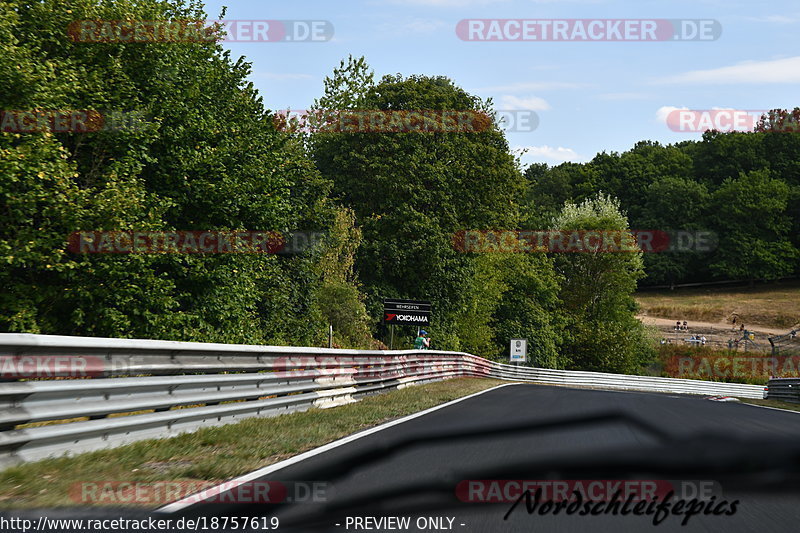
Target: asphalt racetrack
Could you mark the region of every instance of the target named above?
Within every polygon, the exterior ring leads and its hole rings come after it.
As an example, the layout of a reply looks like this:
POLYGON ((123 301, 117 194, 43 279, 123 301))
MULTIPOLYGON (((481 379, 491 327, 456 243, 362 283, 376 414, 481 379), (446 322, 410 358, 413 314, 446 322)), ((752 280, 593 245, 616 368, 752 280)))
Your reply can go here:
MULTIPOLYGON (((140 509, 63 508, 13 512, 14 516, 62 518, 140 518, 144 516, 196 521, 170 531, 245 532, 450 531, 468 533, 533 531, 552 532, 594 531, 623 532, 792 532, 800 530, 800 413, 667 394, 615 392, 523 384, 507 384, 384 428, 350 436, 344 443, 285 466, 276 465, 248 476, 248 483, 277 483, 286 489, 284 504, 200 503, 167 506, 150 514, 140 509), (665 512, 649 506, 664 502, 668 491, 674 491, 665 512), (531 496, 530 507, 518 482, 527 481, 531 496), (534 496, 536 487, 544 489, 538 502, 534 496), (576 504, 573 490, 586 497, 576 504), (237 516, 237 522, 222 520, 237 516)), ((221 501, 232 492, 216 495, 221 501)))
MULTIPOLYGON (((746 483, 732 486, 725 477, 695 476, 692 464, 713 464, 738 446, 741 439, 765 439, 766 447, 750 447, 755 458, 770 457, 770 440, 787 437, 800 444, 800 414, 751 406, 676 395, 586 390, 512 383, 366 436, 264 476, 260 481, 273 480, 291 485, 294 481, 322 483, 325 503, 305 501, 278 507, 250 506, 194 505, 173 515, 189 516, 230 514, 278 516, 281 520, 279 531, 454 531, 465 532, 544 531, 758 531, 800 531, 800 491, 765 492, 746 483), (738 500, 733 514, 716 516, 707 506, 682 525, 685 514, 666 515, 656 526, 653 514, 592 513, 539 512, 548 496, 529 514, 524 496, 510 513, 515 498, 500 504, 468 503, 463 499, 488 497, 492 484, 468 485, 471 480, 582 480, 584 489, 591 480, 619 480, 631 478, 653 482, 661 488, 672 486, 686 500, 699 496, 700 505, 710 500, 720 514, 731 510, 731 502, 738 500), (591 464, 611 461, 666 464, 675 471, 631 475, 607 466, 593 471, 591 464), (403 440, 473 430, 483 438, 451 438, 402 446, 388 454, 391 446, 403 440), (493 428, 575 418, 586 418, 578 422, 498 435, 493 428), (690 445, 687 452, 681 442, 696 434, 714 434, 715 438, 690 445), (659 428, 666 435, 660 435, 626 417, 630 415, 659 428), (327 506, 359 500, 354 508, 337 510, 327 506), (610 417, 591 422, 593 415, 612 413, 610 417), (358 460, 378 451, 378 460, 358 460), (344 465, 351 465, 353 469, 338 478, 344 465)), ((734 464, 751 464, 736 458, 734 464)), ((737 475, 736 467, 728 475, 737 475)))

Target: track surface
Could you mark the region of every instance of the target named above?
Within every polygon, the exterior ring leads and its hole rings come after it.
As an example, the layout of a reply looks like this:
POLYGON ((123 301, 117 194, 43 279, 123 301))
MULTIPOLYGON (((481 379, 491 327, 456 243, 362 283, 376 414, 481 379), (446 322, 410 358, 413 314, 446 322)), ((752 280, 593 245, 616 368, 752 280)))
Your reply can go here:
MULTIPOLYGON (((486 427, 503 423, 532 423, 564 416, 586 415, 613 410, 623 410, 650 421, 676 437, 706 431, 722 432, 728 435, 794 436, 800 439, 800 414, 733 403, 721 403, 699 398, 655 394, 612 392, 519 384, 499 388, 365 437, 265 476, 263 480, 322 480, 317 472, 358 452, 368 452, 377 446, 411 436, 486 427)), ((459 473, 478 467, 507 464, 512 461, 536 461, 571 455, 578 457, 599 457, 620 448, 653 446, 658 440, 634 425, 621 421, 598 426, 564 428, 474 441, 427 444, 400 452, 380 462, 367 464, 334 483, 330 495, 332 499, 368 496, 385 488, 423 480, 464 479, 459 473)), ((506 522, 502 518, 511 505, 447 509, 413 515, 409 531, 419 531, 414 523, 416 516, 442 516, 454 518, 452 530, 466 533, 498 531, 745 531, 797 531, 800 527, 800 495, 771 496, 747 494, 738 496, 741 502, 734 516, 695 516, 682 528, 678 517, 669 517, 656 527, 648 516, 578 516, 528 515, 521 504, 506 522)), ((277 512, 277 516, 308 513, 316 508, 308 503, 277 512)), ((338 528, 332 522, 326 531, 391 531, 387 529, 346 528, 342 520, 338 528)), ((723 498, 732 501, 738 497, 725 493, 723 498)), ((250 514, 254 510, 241 508, 243 513, 250 514)))
MULTIPOLYGON (((659 445, 659 439, 626 419, 601 424, 572 426, 503 436, 422 444, 369 463, 358 463, 357 468, 343 477, 327 480, 322 472, 347 459, 408 437, 469 430, 481 431, 504 424, 530 424, 566 417, 621 411, 645 420, 677 438, 710 431, 725 435, 725 439, 702 449, 704 462, 720 456, 737 437, 788 437, 800 443, 800 414, 734 403, 715 402, 700 398, 659 394, 596 391, 525 384, 504 386, 376 432, 263 476, 259 481, 280 481, 288 486, 297 481, 331 482, 326 492, 330 503, 358 497, 369 497, 389 488, 429 481, 440 483, 453 503, 450 507, 420 511, 419 505, 432 500, 422 492, 403 513, 373 507, 348 515, 355 517, 390 515, 411 516, 410 529, 400 529, 346 526, 345 520, 326 520, 310 529, 286 527, 294 516, 311 516, 322 504, 295 502, 289 506, 198 504, 168 515, 173 519, 207 516, 278 516, 282 521, 277 531, 450 531, 468 533, 532 531, 553 532, 591 531, 628 532, 652 531, 713 532, 800 532, 800 490, 790 494, 734 493, 723 488, 719 499, 741 501, 734 516, 693 516, 686 527, 681 526, 679 517, 670 516, 656 526, 651 516, 526 514, 524 503, 517 507, 507 520, 502 519, 512 504, 469 506, 453 498, 457 482, 471 478, 467 473, 516 463, 527 465, 544 461, 548 467, 558 459, 599 461, 623 450, 644 451, 648 466, 653 455, 649 449, 659 445), (417 528, 416 517, 444 517, 444 528, 417 528)), ((111 509, 52 509, 14 514, 18 515, 60 517, 139 517, 142 511, 111 509)), ((246 533, 244 528, 226 530, 246 533)), ((772 442, 766 449, 774 452, 772 442)), ((483 479, 501 478, 484 475, 483 479)))

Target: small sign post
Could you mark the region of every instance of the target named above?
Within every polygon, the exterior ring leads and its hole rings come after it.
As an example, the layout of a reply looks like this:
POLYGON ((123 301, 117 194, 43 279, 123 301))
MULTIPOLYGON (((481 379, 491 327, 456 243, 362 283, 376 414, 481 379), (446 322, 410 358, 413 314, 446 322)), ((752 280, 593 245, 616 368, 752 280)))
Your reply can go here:
POLYGON ((527 360, 527 339, 511 339, 510 346, 510 362, 516 364, 521 363, 525 363, 527 360))

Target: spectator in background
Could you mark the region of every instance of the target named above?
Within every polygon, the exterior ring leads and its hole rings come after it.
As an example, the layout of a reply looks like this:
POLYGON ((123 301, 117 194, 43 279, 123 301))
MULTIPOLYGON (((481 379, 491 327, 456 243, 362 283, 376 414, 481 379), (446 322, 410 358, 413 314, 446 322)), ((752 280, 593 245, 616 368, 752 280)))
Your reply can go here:
POLYGON ((688 331, 688 325, 686 320, 684 320, 683 323, 683 329, 687 331, 688 331))
POLYGON ((414 349, 426 350, 430 348, 430 340, 428 337, 428 333, 424 330, 420 330, 419 335, 415 340, 414 345, 414 349))
POLYGON ((679 331, 681 328, 681 326, 680 321, 676 321, 675 331, 679 331))
POLYGON ((703 334, 700 339, 703 346, 705 346, 707 341, 706 337, 703 334))
POLYGON ((414 344, 414 349, 420 350, 424 349, 425 338, 423 337, 424 330, 423 330, 418 333, 418 335, 415 339, 414 344))

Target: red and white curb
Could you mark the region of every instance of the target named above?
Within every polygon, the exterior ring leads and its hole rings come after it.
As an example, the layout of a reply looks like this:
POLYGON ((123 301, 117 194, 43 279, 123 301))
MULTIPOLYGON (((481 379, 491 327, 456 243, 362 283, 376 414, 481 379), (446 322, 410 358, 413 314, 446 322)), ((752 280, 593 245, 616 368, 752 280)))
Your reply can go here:
POLYGON ((728 396, 713 396, 706 398, 708 400, 722 402, 739 402, 740 400, 736 398, 728 396))

